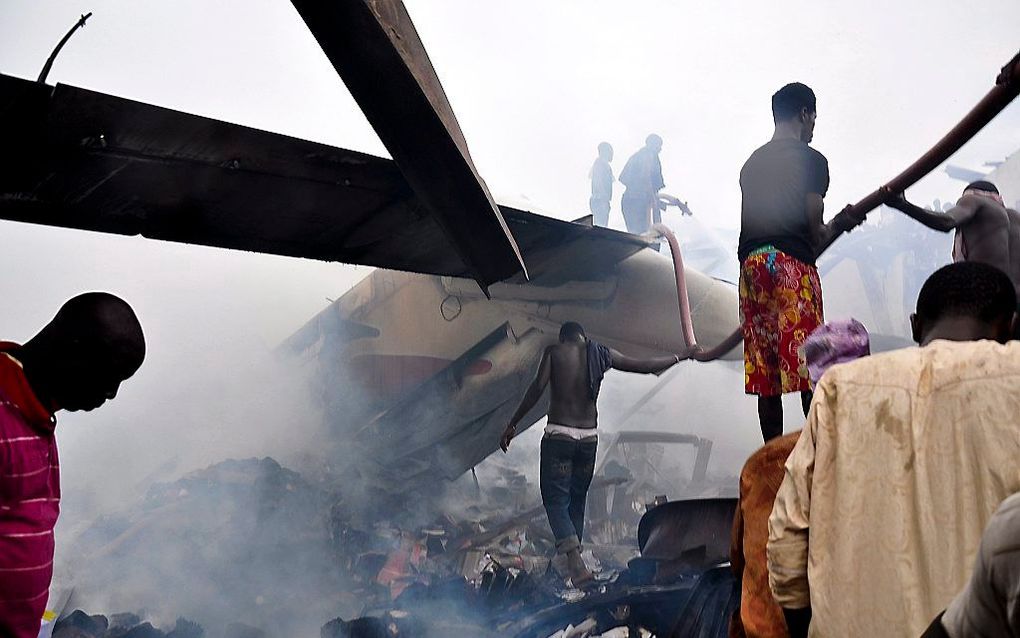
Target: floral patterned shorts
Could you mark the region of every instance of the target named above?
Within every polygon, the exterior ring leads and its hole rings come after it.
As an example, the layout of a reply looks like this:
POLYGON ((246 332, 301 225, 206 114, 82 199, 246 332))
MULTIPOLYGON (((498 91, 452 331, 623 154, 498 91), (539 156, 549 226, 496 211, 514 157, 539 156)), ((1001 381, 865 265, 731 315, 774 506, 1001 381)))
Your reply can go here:
POLYGON ((740 309, 744 341, 745 393, 767 397, 810 390, 806 364, 799 351, 809 335, 823 323, 821 287, 817 269, 773 248, 754 252, 745 259, 741 267, 739 286, 740 309))

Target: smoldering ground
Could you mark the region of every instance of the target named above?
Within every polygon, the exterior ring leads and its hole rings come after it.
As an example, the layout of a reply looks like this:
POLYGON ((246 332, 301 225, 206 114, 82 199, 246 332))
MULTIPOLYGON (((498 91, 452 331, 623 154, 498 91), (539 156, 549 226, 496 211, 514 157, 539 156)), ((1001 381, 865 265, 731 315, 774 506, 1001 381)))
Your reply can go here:
MULTIPOLYGON (((182 377, 177 387, 168 387, 167 402, 181 406, 156 413, 141 406, 124 406, 138 436, 125 440, 122 432, 108 431, 93 438, 94 458, 116 446, 116 454, 133 459, 122 471, 118 487, 103 486, 104 473, 72 472, 64 500, 69 503, 59 530, 57 585, 74 588, 72 606, 97 611, 138 613, 158 626, 170 626, 178 615, 197 620, 215 635, 225 623, 241 621, 282 636, 312 633, 337 606, 330 596, 344 589, 341 575, 330 559, 329 515, 335 488, 320 481, 327 467, 344 461, 341 448, 332 445, 319 429, 321 421, 308 400, 299 373, 267 352, 256 355, 236 352, 239 371, 224 380, 214 369, 197 369, 182 377), (132 483, 128 477, 147 466, 153 470, 132 483), (122 495, 115 503, 110 500, 118 491, 122 495)), ((71 457, 89 453, 81 447, 71 457)))
MULTIPOLYGON (((240 619, 284 635, 313 634, 330 617, 358 615, 360 609, 332 556, 336 548, 328 520, 336 502, 408 525, 422 525, 443 509, 459 513, 474 482, 470 475, 461 477, 447 497, 413 501, 389 512, 373 490, 344 474, 351 451, 335 423, 324 423, 306 362, 278 357, 277 345, 366 272, 344 267, 49 229, 49 247, 59 260, 42 257, 18 236, 40 231, 9 223, 4 238, 8 260, 33 267, 33 277, 48 293, 25 295, 25 280, 14 275, 0 280, 0 297, 9 301, 0 326, 3 337, 24 340, 47 321, 62 301, 83 290, 104 289, 120 294, 136 307, 149 343, 148 361, 114 401, 92 414, 61 414, 58 428, 63 478, 63 512, 58 529, 57 586, 74 585, 73 605, 97 612, 142 611, 166 626, 180 614, 206 623, 213 636, 217 627, 240 619)), ((734 478, 759 436, 753 398, 741 397, 740 366, 686 362, 657 396, 640 406, 634 404, 661 379, 611 372, 604 385, 599 405, 604 436, 622 429, 651 429, 690 433, 714 440, 709 476, 734 478)), ((497 453, 477 467, 481 499, 505 499, 499 465, 521 472, 529 482, 524 497, 537 504, 539 422, 516 442, 507 456, 497 453)), ((827 300, 835 312, 866 307, 865 296, 832 284, 827 300)), ((798 404, 786 406, 788 430, 802 424, 798 404)), ((685 450, 675 450, 677 473, 689 466, 685 450)), ((843 265, 832 276, 848 276, 843 265)))

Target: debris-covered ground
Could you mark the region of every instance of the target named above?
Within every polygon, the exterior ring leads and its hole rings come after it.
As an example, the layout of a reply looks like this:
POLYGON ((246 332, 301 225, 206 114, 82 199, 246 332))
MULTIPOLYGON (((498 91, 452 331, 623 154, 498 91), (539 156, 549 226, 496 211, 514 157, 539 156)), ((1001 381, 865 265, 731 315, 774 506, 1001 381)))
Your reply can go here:
POLYGON ((470 474, 451 484, 430 486, 399 498, 387 493, 352 493, 349 480, 324 467, 303 468, 304 475, 283 467, 271 458, 224 461, 170 483, 156 484, 137 507, 95 521, 75 542, 74 591, 53 638, 227 637, 320 635, 324 638, 364 636, 409 637, 456 636, 668 636, 690 615, 701 629, 677 635, 724 635, 726 613, 737 598, 728 569, 710 569, 726 561, 732 497, 680 502, 675 497, 712 496, 732 490, 732 477, 712 482, 704 473, 712 443, 692 436, 628 431, 609 439, 590 492, 588 517, 591 533, 582 556, 597 578, 595 586, 581 592, 566 581, 535 485, 509 466, 492 464, 481 479, 470 474), (682 456, 679 446, 689 446, 694 463, 671 463, 682 456), (117 612, 109 616, 90 616, 98 610, 117 612), (153 600, 153 591, 167 592, 165 598, 153 600))

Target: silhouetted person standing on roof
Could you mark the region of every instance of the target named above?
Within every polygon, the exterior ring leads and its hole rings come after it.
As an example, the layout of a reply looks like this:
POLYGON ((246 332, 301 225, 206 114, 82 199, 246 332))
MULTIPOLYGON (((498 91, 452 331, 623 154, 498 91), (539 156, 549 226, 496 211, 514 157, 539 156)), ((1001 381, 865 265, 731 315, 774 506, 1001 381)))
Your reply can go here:
POLYGON ((902 193, 889 196, 886 203, 929 228, 943 232, 956 231, 953 250, 954 262, 967 261, 985 263, 1001 270, 1011 277, 1016 291, 1020 292, 1020 233, 1017 212, 1006 208, 996 186, 990 182, 981 180, 969 184, 954 207, 944 213, 926 210, 908 202, 902 193))
POLYGON ((653 221, 658 221, 659 207, 658 193, 665 186, 659 156, 663 143, 661 136, 651 134, 646 139, 645 146, 629 158, 619 177, 619 181, 625 185, 626 189, 622 197, 621 206, 628 233, 641 234, 648 232, 653 221))
POLYGON ((598 156, 594 162, 589 175, 591 182, 591 195, 589 203, 594 219, 594 225, 604 227, 608 226, 610 206, 612 196, 614 177, 610 163, 613 158, 613 148, 609 143, 603 142, 598 145, 598 156))
POLYGON ((739 174, 742 199, 738 257, 741 263, 739 293, 744 343, 745 393, 758 395, 758 410, 763 439, 767 441, 783 433, 782 394, 800 392, 805 415, 812 399, 807 370, 798 353, 804 339, 823 323, 822 291, 815 261, 818 252, 834 236, 864 221, 841 212, 828 224, 823 223, 824 198, 830 182, 826 157, 807 145, 812 139, 817 114, 815 94, 805 84, 791 83, 783 87, 771 97, 775 128, 772 140, 752 153, 739 174))
POLYGON ((115 397, 121 383, 135 373, 144 359, 145 347, 141 326, 128 303, 108 293, 87 293, 70 299, 41 331, 23 346, 0 341, 0 636, 7 638, 37 638, 47 600, 54 554, 53 530, 59 513, 60 490, 54 413, 60 410, 92 410, 115 397))
POLYGON ((639 359, 630 357, 587 338, 581 325, 574 322, 565 322, 560 330, 559 343, 545 348, 536 378, 529 387, 503 434, 500 447, 506 451, 515 435, 518 422, 533 408, 543 394, 547 385, 551 386, 548 420, 541 446, 540 483, 543 501, 555 539, 557 552, 566 555, 571 581, 576 588, 591 581, 592 577, 580 556, 580 545, 583 535, 584 515, 587 492, 593 475, 597 445, 598 414, 596 403, 604 373, 611 368, 630 372, 659 374, 679 362, 682 357, 675 355, 639 359))

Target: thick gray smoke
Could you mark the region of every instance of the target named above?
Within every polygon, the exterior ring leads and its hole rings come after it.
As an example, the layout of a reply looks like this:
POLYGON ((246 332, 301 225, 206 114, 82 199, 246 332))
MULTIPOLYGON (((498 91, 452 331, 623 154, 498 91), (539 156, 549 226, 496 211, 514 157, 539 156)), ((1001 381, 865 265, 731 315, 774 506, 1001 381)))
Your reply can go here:
POLYGON ((168 626, 181 614, 216 630, 220 624, 240 620, 281 635, 310 632, 334 611, 322 593, 341 590, 330 556, 329 518, 334 486, 317 482, 329 467, 344 463, 343 449, 321 433, 321 416, 308 396, 302 372, 263 349, 244 347, 243 337, 216 353, 233 363, 222 369, 182 356, 173 367, 191 371, 163 384, 161 399, 127 400, 119 407, 120 424, 65 443, 64 509, 59 530, 57 585, 74 587, 73 606, 98 611, 143 613, 156 625, 168 626))
POLYGON ((136 308, 148 341, 147 360, 136 376, 123 384, 118 398, 92 413, 60 413, 57 430, 62 470, 62 514, 58 524, 55 590, 75 589, 70 604, 98 613, 145 612, 155 623, 171 626, 179 614, 206 623, 212 637, 221 623, 242 620, 282 635, 315 634, 323 621, 336 614, 336 600, 324 600, 322 593, 342 590, 330 577, 328 515, 333 486, 321 482, 328 469, 344 462, 342 443, 322 434, 320 412, 308 395, 304 370, 274 356, 278 343, 368 271, 348 267, 5 223, 0 237, 6 276, 0 280, 0 295, 5 301, 0 326, 2 338, 21 342, 31 337, 67 298, 86 290, 106 290, 121 295, 136 308), (268 461, 247 461, 269 457, 302 475, 297 476, 268 461), (239 460, 205 473, 191 474, 229 459, 239 460))
MULTIPOLYGON (((27 295, 24 281, 14 276, 0 280, 0 295, 9 302, 0 324, 1 336, 21 341, 31 336, 66 298, 84 290, 105 289, 122 295, 137 308, 149 342, 148 360, 136 377, 125 383, 118 399, 92 414, 62 414, 58 428, 64 490, 63 513, 58 529, 57 588, 75 587, 71 604, 97 612, 141 612, 157 624, 170 625, 179 614, 204 622, 213 636, 221 625, 238 620, 284 635, 313 634, 329 617, 358 615, 361 610, 336 563, 336 505, 344 516, 372 511, 401 525, 424 525, 443 508, 459 517, 471 517, 473 477, 461 477, 448 498, 393 512, 367 486, 344 475, 351 451, 334 422, 327 428, 308 381, 311 365, 275 355, 277 345, 366 272, 349 268, 167 244, 5 224, 3 251, 10 263, 32 268, 39 291, 27 295), (41 257, 23 238, 42 235, 58 260, 41 257)), ((708 473, 714 485, 734 485, 743 460, 760 442, 754 398, 743 396, 741 367, 732 363, 705 364, 683 363, 654 398, 638 403, 662 379, 612 372, 603 385, 600 408, 604 439, 621 430, 659 430, 690 433, 714 441, 708 473)), ((883 228, 892 243, 884 247, 871 243, 872 259, 884 258, 890 267, 871 274, 883 305, 874 305, 856 263, 845 259, 833 265, 825 282, 828 317, 852 316, 901 338, 917 278, 899 276, 907 270, 924 275, 938 264, 913 263, 925 255, 949 254, 937 245, 903 253, 895 229, 883 228)), ((537 502, 538 443, 542 422, 517 439, 509 455, 498 453, 478 466, 478 494, 511 510, 537 502), (530 486, 519 494, 504 485, 509 469, 526 475, 530 486)), ((694 449, 670 448, 661 467, 681 475, 690 472, 694 449)), ((803 424, 796 398, 785 406, 788 431, 803 424)))

